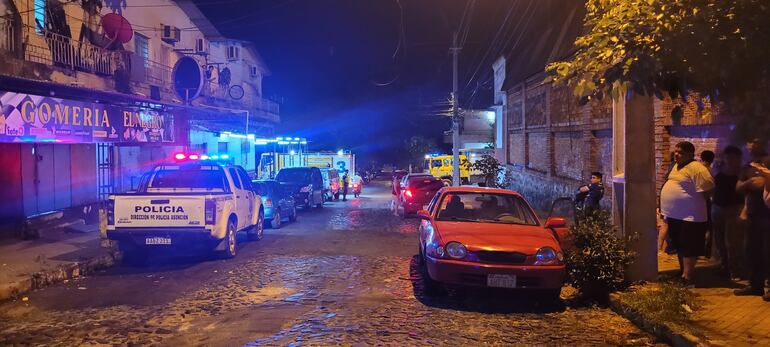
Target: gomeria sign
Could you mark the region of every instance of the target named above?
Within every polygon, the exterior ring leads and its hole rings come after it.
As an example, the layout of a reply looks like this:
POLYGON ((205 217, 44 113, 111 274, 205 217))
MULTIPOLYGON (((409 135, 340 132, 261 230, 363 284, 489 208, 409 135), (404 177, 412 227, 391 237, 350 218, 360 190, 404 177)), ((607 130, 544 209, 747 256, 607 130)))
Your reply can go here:
POLYGON ((119 106, 97 103, 93 103, 11 92, 0 92, 0 142, 68 142, 72 143, 117 142, 139 143, 146 142, 173 142, 174 121, 172 113, 149 107, 119 106))

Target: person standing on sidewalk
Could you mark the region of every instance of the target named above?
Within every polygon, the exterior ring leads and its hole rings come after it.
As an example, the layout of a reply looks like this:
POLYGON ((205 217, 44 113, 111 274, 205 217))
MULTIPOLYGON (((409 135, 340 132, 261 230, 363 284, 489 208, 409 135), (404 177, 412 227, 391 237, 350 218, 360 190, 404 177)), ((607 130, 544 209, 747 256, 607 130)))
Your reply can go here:
POLYGON ((691 286, 698 257, 705 255, 705 238, 707 219, 706 194, 714 188, 714 182, 712 176, 705 166, 695 161, 695 146, 689 142, 679 142, 675 148, 675 164, 661 192, 661 214, 665 216, 672 245, 677 251, 682 280, 686 285, 691 286))
POLYGON ((736 192, 736 185, 741 171, 742 153, 738 147, 728 145, 723 151, 720 159, 714 166, 714 176, 715 186, 712 205, 712 229, 714 236, 714 242, 720 258, 720 267, 718 271, 721 276, 728 276, 737 277, 743 269, 743 232, 740 227, 738 218, 743 205, 743 197, 736 192))
POLYGON ((755 166, 767 166, 767 140, 753 139, 747 146, 752 159, 743 169, 736 187, 737 191, 745 196, 746 236, 746 251, 748 258, 750 270, 749 286, 734 291, 734 295, 753 295, 762 296, 766 301, 770 301, 770 293, 764 294, 764 284, 768 274, 767 264, 770 253, 768 249, 770 245, 770 209, 765 203, 763 197, 765 186, 765 179, 761 172, 755 166))
MULTIPOLYGON (((706 200, 707 208, 707 229, 705 250, 707 258, 711 258, 713 250, 714 242, 714 233, 712 215, 711 213, 712 209, 712 196, 707 196, 706 200)), ((715 157, 715 152, 708 150, 703 150, 700 155, 700 160, 702 164, 706 167, 713 176, 712 170, 713 164, 715 157)))

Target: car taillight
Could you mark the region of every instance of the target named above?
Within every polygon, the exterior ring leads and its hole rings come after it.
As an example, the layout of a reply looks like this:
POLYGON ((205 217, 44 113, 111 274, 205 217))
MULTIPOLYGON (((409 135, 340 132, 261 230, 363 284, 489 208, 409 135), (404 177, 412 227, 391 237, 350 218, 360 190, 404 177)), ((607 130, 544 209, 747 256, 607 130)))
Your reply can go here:
POLYGON ((108 225, 114 225, 114 200, 110 199, 107 202, 106 210, 107 222, 108 225))
POLYGON ((212 225, 216 223, 216 201, 209 199, 205 201, 205 222, 206 224, 210 224, 212 225))
POLYGON ((413 194, 411 190, 410 189, 406 189, 405 191, 405 195, 410 198, 413 197, 413 194))
POLYGON ((273 203, 271 199, 267 199, 263 202, 265 203, 265 207, 270 208, 273 206, 273 203))

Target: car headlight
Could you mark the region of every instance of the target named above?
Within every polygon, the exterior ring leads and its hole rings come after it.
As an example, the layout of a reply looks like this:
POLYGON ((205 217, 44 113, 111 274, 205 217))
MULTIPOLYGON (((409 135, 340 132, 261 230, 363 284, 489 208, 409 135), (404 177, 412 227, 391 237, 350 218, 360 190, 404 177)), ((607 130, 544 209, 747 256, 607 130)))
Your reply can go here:
POLYGON ((563 254, 557 251, 551 247, 546 246, 539 249, 534 257, 536 258, 535 265, 555 265, 560 264, 563 260, 563 254))
POLYGON ((312 188, 312 185, 307 185, 309 186, 302 187, 299 191, 302 193, 307 193, 311 192, 312 188))
POLYGON ((445 248, 448 255, 453 258, 457 259, 461 259, 466 257, 467 253, 467 248, 466 250, 465 246, 458 242, 453 241, 446 244, 445 248))

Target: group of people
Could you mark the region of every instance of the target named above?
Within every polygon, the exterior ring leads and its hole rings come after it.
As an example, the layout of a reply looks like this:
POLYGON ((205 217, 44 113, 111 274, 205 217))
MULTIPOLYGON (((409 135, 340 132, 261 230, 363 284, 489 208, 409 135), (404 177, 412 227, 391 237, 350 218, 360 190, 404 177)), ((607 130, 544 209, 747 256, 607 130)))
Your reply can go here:
POLYGON ((700 162, 696 160, 696 148, 691 142, 680 142, 675 146, 673 164, 660 193, 660 215, 664 218, 667 229, 665 237, 672 251, 676 252, 679 260, 680 272, 679 278, 688 286, 692 286, 696 262, 700 256, 710 257, 712 246, 716 251, 720 266, 719 273, 734 278, 749 278, 749 286, 735 290, 735 295, 762 295, 765 301, 770 301, 770 292, 764 293, 765 281, 770 275, 770 174, 767 141, 755 138, 746 145, 750 158, 744 162, 742 150, 737 147, 729 145, 718 155, 710 151, 701 151, 700 162))

